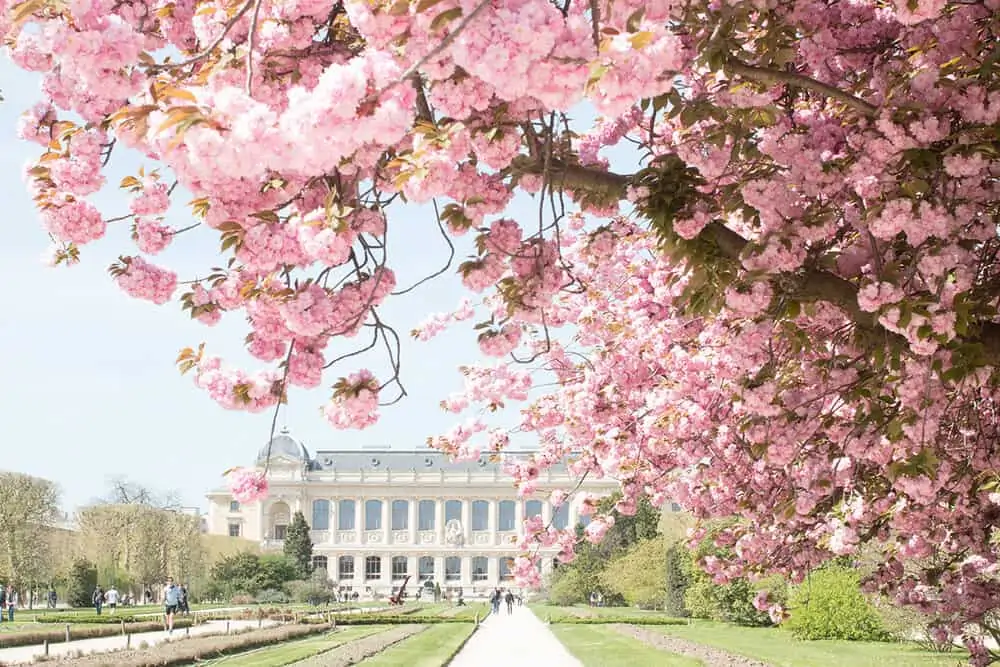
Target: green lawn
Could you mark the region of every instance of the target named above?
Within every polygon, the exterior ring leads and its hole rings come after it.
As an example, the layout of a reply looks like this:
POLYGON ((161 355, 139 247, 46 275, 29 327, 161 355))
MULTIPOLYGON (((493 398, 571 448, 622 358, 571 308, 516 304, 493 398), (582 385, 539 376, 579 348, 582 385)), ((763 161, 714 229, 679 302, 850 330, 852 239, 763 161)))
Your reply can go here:
POLYGON ((336 648, 341 645, 387 630, 386 626, 354 626, 316 637, 284 643, 203 663, 203 665, 226 665, 230 667, 278 667, 306 659, 336 648))
POLYGON ((953 667, 967 662, 967 652, 958 649, 948 654, 925 651, 913 644, 824 640, 820 641, 804 641, 795 639, 789 632, 776 628, 750 628, 703 621, 699 621, 687 626, 645 626, 650 630, 764 661, 776 667, 826 667, 839 664, 854 667, 953 667))
MULTIPOLYGON (((466 607, 461 607, 458 611, 451 615, 452 618, 474 620, 477 614, 481 622, 488 614, 489 608, 487 604, 483 603, 469 603, 466 607)), ((448 604, 449 608, 454 608, 454 604, 448 604)))
POLYGON ((609 627, 597 625, 551 625, 550 628, 567 649, 586 667, 699 667, 704 664, 699 660, 666 652, 652 647, 637 640, 623 635, 609 627))
POLYGON ((440 667, 450 659, 474 629, 474 624, 456 623, 442 623, 433 625, 413 636, 360 663, 364 667, 440 667))

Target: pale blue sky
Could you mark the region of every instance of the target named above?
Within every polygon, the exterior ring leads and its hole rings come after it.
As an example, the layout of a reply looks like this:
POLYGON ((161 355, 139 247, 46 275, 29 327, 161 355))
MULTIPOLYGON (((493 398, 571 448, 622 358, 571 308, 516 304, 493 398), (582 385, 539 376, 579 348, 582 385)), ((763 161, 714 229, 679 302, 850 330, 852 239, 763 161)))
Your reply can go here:
MULTIPOLYGON (((82 263, 71 268, 46 268, 40 258, 49 242, 22 181, 23 166, 38 155, 39 147, 16 139, 17 116, 39 99, 39 77, 22 71, 0 56, 0 86, 7 101, 0 103, 0 185, 9 223, 0 252, 4 290, 0 312, 0 344, 7 354, 0 396, 0 436, 4 445, 0 467, 53 479, 60 485, 67 510, 105 493, 109 476, 121 475, 160 490, 176 490, 187 505, 204 506, 203 492, 222 483, 220 472, 234 465, 249 463, 268 437, 271 415, 224 411, 177 371, 173 362, 179 349, 205 341, 209 351, 250 369, 260 367, 241 347, 248 327, 240 313, 229 314, 213 329, 187 319, 175 302, 160 307, 128 297, 109 278, 106 267, 120 254, 135 254, 126 224, 115 225, 104 240, 82 247, 82 263)), ((481 361, 471 323, 466 321, 427 343, 413 342, 408 333, 430 313, 451 310, 467 294, 453 270, 405 296, 391 298, 381 312, 403 337, 403 379, 410 396, 384 411, 380 424, 364 431, 335 431, 318 412, 337 376, 359 369, 362 359, 350 358, 315 391, 294 390, 278 424, 288 426, 311 450, 379 444, 408 449, 420 445, 429 436, 445 432, 458 420, 437 407, 440 400, 462 386, 458 365, 481 361)), ((390 222, 389 255, 400 286, 406 286, 443 266, 448 249, 438 234, 432 212, 424 206, 395 210, 390 222)), ((194 278, 213 263, 219 237, 205 229, 182 235, 154 261, 178 271, 182 280, 194 278)), ((108 218, 127 213, 128 199, 116 186, 122 176, 135 173, 144 162, 139 155, 118 150, 112 159, 108 187, 92 199, 108 218)), ((511 207, 509 215, 535 220, 537 205, 526 200, 511 207)), ((370 353, 363 358, 376 373, 387 375, 384 354, 370 353)), ((191 223, 183 206, 176 206, 168 222, 178 228, 191 223)), ((460 246, 455 266, 468 251, 460 246)), ((338 344, 336 355, 350 349, 338 344)))

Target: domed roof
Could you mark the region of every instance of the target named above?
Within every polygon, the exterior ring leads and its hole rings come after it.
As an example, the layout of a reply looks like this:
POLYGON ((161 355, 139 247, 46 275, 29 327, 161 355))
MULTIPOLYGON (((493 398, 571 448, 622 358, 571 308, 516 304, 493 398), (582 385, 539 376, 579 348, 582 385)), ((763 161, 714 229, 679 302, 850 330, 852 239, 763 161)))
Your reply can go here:
POLYGON ((267 459, 269 454, 271 458, 282 456, 287 458, 301 460, 306 462, 310 462, 310 454, 304 445, 289 434, 287 427, 282 429, 280 433, 273 438, 268 446, 263 447, 259 452, 257 458, 258 461, 263 461, 267 459))

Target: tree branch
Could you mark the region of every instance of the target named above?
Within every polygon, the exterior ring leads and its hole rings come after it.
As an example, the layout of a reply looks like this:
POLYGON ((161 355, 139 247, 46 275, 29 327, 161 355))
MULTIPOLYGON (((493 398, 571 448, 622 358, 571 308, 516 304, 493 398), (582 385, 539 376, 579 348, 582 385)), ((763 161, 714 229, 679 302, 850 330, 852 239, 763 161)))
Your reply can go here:
POLYGON ((749 65, 734 59, 727 62, 725 67, 734 73, 748 79, 763 83, 781 83, 815 92, 841 102, 868 117, 875 117, 879 111, 877 107, 836 87, 821 82, 801 74, 749 65))

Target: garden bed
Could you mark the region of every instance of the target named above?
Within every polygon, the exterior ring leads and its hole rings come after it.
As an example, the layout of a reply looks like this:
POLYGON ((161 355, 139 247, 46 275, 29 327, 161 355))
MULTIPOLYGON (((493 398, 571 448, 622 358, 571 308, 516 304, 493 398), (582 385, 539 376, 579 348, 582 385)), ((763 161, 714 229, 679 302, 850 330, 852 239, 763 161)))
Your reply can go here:
POLYGON ((727 652, 720 649, 669 636, 634 625, 622 624, 614 624, 613 629, 620 633, 661 650, 699 660, 704 664, 716 667, 772 667, 770 664, 744 656, 727 652))
MULTIPOLYGON (((409 614, 360 614, 334 618, 337 626, 360 625, 402 625, 418 623, 423 624, 456 623, 468 623, 469 619, 465 618, 425 615, 413 613, 409 614)), ((303 623, 327 623, 326 619, 317 617, 315 618, 303 619, 303 623)))
MULTIPOLYGON (((77 640, 98 638, 126 634, 132 634, 162 630, 164 624, 159 621, 151 621, 147 619, 140 622, 126 622, 123 630, 120 620, 113 624, 84 624, 83 626, 71 624, 69 635, 70 640, 77 640)), ((65 628, 43 627, 38 629, 22 630, 6 633, 0 633, 0 648, 7 648, 36 645, 40 645, 47 641, 51 644, 65 642, 67 637, 65 628)), ((189 627, 195 623, 189 619, 176 619, 174 627, 179 629, 189 627)))
POLYGON ((292 667, 348 667, 376 655, 397 644, 425 630, 429 626, 413 624, 395 627, 386 631, 357 640, 307 659, 294 663, 292 667))
MULTIPOLYGON (((166 642, 149 649, 117 651, 113 653, 113 664, 117 667, 160 667, 191 664, 199 661, 273 645, 330 631, 327 625, 290 625, 250 631, 240 634, 204 636, 166 642)), ((59 665, 66 667, 109 665, 109 653, 96 653, 87 656, 57 661, 59 665)))

